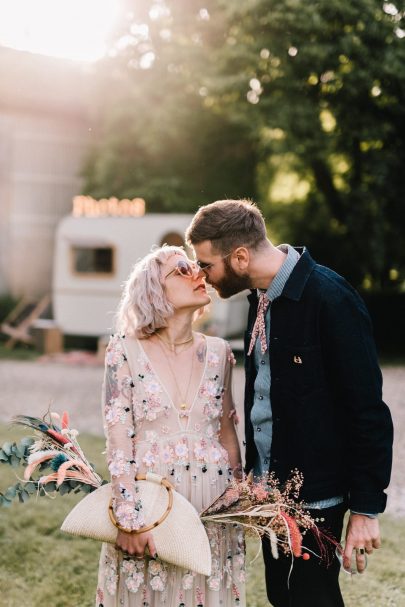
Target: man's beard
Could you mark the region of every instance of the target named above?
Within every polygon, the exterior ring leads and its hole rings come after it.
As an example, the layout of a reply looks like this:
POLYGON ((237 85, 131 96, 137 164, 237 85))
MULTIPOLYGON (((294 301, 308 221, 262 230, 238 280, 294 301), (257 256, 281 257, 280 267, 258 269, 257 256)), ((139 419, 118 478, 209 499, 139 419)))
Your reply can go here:
POLYGON ((230 264, 228 259, 224 259, 224 277, 213 285, 212 286, 217 290, 219 297, 226 299, 244 290, 252 288, 251 284, 251 280, 248 274, 242 275, 236 274, 230 264))

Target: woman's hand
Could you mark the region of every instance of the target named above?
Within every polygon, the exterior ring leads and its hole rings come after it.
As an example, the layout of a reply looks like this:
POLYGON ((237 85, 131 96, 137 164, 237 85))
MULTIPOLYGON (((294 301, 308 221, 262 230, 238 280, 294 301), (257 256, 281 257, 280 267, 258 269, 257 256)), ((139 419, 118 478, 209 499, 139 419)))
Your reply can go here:
POLYGON ((129 555, 139 558, 143 558, 145 555, 145 549, 148 548, 150 556, 154 558, 157 556, 156 549, 152 534, 149 532, 134 534, 127 533, 119 530, 118 533, 115 544, 116 548, 129 555))

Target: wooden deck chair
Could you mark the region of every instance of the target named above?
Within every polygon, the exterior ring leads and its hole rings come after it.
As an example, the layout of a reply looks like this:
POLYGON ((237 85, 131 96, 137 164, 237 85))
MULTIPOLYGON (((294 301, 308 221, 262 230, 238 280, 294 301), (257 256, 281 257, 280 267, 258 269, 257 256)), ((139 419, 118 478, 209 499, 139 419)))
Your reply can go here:
POLYGON ((33 324, 47 308, 51 302, 51 298, 49 294, 45 294, 39 301, 34 302, 27 298, 23 297, 2 323, 0 327, 1 331, 10 337, 5 344, 6 349, 12 349, 18 341, 28 344, 32 344, 32 337, 29 333, 29 330, 33 324))

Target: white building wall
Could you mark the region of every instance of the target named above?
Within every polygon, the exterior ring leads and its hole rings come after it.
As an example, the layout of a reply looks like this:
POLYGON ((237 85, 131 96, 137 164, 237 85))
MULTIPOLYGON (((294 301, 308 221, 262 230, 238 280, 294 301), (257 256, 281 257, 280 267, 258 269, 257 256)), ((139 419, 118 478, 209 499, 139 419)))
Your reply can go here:
POLYGON ((11 148, 12 132, 11 125, 6 116, 0 114, 0 293, 8 292, 8 266, 10 262, 10 232, 9 227, 10 207, 11 197, 10 193, 11 183, 11 148))
POLYGON ((61 217, 70 212, 73 196, 82 190, 79 174, 84 156, 88 148, 88 130, 85 124, 69 123, 56 118, 10 116, 10 121, 13 125, 12 132, 12 158, 9 185, 9 257, 7 283, 12 294, 16 295, 25 294, 37 296, 49 291, 51 283, 53 250, 56 225, 61 217))
POLYGON ((81 180, 79 175, 84 159, 94 137, 89 80, 91 76, 82 72, 82 68, 60 60, 55 60, 0 48, 0 293, 8 292, 17 297, 24 295, 38 297, 51 291, 52 264, 56 226, 60 218, 70 212, 73 196, 81 192, 81 180))

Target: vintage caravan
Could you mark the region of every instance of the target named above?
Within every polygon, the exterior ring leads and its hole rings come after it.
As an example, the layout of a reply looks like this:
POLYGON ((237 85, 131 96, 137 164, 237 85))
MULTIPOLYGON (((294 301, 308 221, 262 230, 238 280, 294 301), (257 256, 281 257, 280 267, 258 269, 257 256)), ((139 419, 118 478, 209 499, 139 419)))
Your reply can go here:
MULTIPOLYGON (((63 218, 59 224, 56 235, 53 283, 53 304, 55 321, 62 332, 69 335, 102 336, 111 332, 113 325, 113 316, 120 296, 122 285, 135 262, 150 251, 152 246, 164 244, 183 245, 185 231, 193 215, 183 214, 144 214, 144 201, 140 199, 119 201, 115 199, 96 201, 88 197, 75 197, 72 215, 63 218)), ((246 321, 247 303, 245 295, 241 294, 227 300, 220 300, 213 291, 212 302, 203 318, 204 330, 223 337, 241 336, 246 321)))

